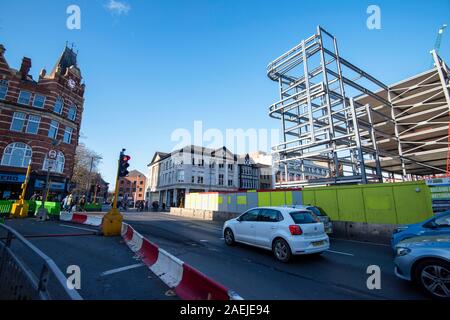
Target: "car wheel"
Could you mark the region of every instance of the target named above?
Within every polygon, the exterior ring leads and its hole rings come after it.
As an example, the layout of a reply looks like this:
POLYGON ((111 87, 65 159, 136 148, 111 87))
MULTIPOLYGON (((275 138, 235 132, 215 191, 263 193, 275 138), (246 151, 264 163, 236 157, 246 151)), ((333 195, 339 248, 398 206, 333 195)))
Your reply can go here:
POLYGON ((230 228, 226 228, 228 229, 225 229, 224 236, 225 242, 228 246, 232 246, 235 245, 235 241, 233 232, 230 228))
POLYGON ((416 281, 423 291, 433 298, 441 300, 450 300, 450 264, 440 260, 428 259, 430 260, 425 260, 419 263, 415 269, 415 279, 416 281))
POLYGON ((273 246, 273 253, 276 259, 284 263, 287 263, 291 258, 292 253, 288 243, 283 239, 279 238, 274 241, 273 246))

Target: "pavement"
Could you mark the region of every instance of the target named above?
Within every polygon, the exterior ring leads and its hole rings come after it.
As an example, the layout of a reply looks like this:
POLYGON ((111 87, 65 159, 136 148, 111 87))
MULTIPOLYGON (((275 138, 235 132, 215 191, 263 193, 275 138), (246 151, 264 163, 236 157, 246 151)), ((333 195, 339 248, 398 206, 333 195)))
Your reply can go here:
MULTIPOLYGON (((389 246, 339 239, 331 239, 331 248, 321 256, 297 256, 288 265, 274 260, 272 252, 244 245, 229 247, 223 241, 221 222, 193 220, 164 213, 149 212, 141 213, 132 211, 124 213, 124 220, 145 237, 167 251, 248 300, 319 300, 323 299, 344 300, 416 300, 425 299, 424 295, 413 285, 395 277, 392 252, 389 246), (381 290, 369 290, 366 284, 368 277, 367 268, 373 264, 381 268, 381 290)), ((123 299, 127 300, 140 299, 177 299, 169 294, 167 287, 144 266, 134 266, 139 263, 120 237, 102 237, 94 235, 77 236, 30 238, 31 242, 52 258, 64 272, 69 265, 75 264, 80 266, 82 271, 82 287, 79 292, 84 299, 123 299)), ((24 220, 7 220, 6 223, 25 235, 38 235, 86 233, 96 229, 91 227, 58 222, 37 223, 32 219, 24 220)))
MULTIPOLYGON (((38 222, 34 219, 21 219, 11 220, 7 219, 5 224, 13 228, 23 235, 28 237, 28 240, 55 261, 60 270, 65 274, 68 266, 73 265, 79 266, 81 271, 81 289, 78 291, 82 298, 88 300, 172 300, 178 298, 171 295, 166 285, 135 257, 120 237, 104 237, 96 235, 97 229, 92 227, 67 223, 56 221, 38 222)), ((34 261, 29 261, 30 256, 22 257, 19 249, 19 255, 29 265, 34 266, 34 261)), ((32 270, 36 273, 39 270, 32 270)))

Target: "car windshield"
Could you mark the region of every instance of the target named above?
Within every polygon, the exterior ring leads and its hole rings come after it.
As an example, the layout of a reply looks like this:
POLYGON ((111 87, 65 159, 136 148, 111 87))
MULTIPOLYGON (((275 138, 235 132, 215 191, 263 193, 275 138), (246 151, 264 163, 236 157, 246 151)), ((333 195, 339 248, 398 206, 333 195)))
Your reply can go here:
POLYGON ((311 211, 317 216, 327 216, 327 215, 323 209, 319 207, 312 206, 307 208, 307 209, 311 211))
POLYGON ((307 224, 316 223, 318 222, 318 218, 313 213, 306 211, 292 211, 294 212, 290 212, 290 215, 296 224, 307 224))

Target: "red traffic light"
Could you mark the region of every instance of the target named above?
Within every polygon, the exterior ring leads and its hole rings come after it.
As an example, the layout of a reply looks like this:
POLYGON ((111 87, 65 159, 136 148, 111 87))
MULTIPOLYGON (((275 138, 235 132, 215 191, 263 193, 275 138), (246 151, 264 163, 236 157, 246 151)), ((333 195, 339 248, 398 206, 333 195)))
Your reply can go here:
POLYGON ((122 161, 126 162, 130 160, 132 158, 128 155, 124 155, 122 159, 122 161))

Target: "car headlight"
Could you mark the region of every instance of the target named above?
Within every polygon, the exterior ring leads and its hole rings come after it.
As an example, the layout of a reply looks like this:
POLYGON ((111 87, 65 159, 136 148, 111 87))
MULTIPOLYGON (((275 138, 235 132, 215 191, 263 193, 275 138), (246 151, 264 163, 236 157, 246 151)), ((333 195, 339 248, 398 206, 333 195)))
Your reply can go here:
POLYGON ((396 250, 396 255, 399 256, 404 256, 410 253, 412 251, 409 248, 399 247, 396 250))

